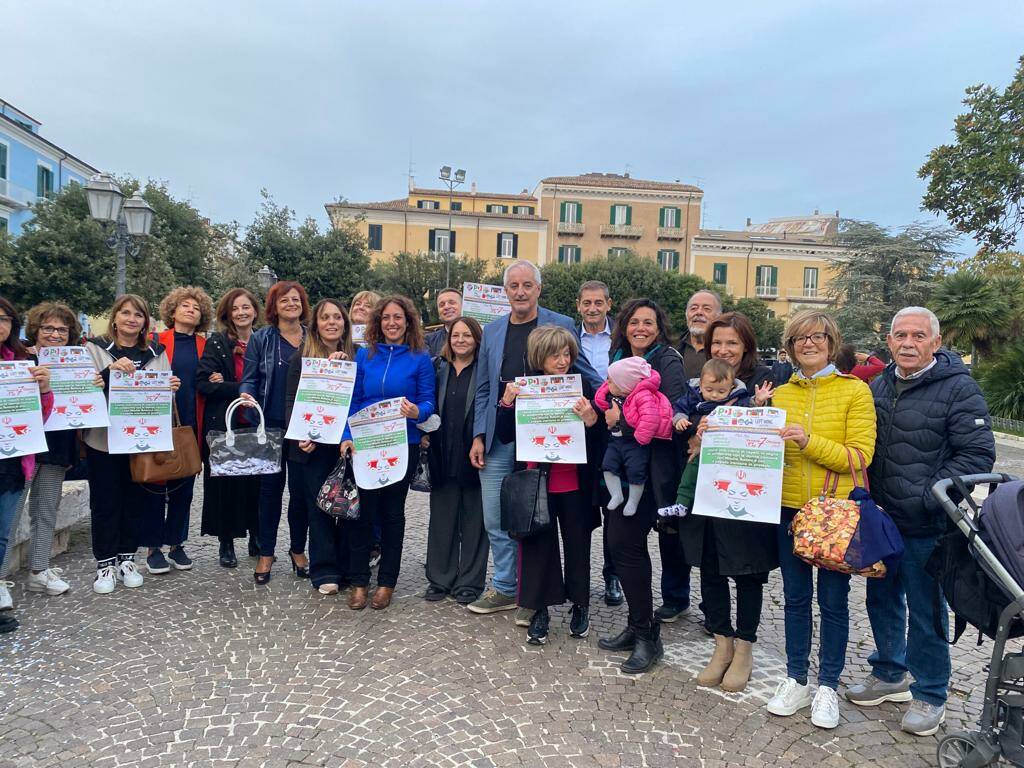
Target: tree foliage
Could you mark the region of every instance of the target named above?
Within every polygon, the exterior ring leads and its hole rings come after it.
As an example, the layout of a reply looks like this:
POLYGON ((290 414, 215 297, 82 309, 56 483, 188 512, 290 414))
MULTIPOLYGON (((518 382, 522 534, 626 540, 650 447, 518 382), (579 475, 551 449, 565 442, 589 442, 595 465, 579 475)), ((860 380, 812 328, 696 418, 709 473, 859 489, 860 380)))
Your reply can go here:
MULTIPOLYGON (((429 324, 438 322, 436 307, 437 292, 446 287, 446 261, 430 253, 418 253, 400 252, 391 259, 379 262, 374 268, 375 284, 380 291, 387 294, 397 293, 409 297, 420 310, 425 321, 429 324)), ((453 255, 450 262, 450 286, 461 290, 463 282, 500 282, 500 275, 491 272, 487 260, 453 255)))
POLYGON ((919 171, 919 177, 930 179, 922 206, 935 213, 942 212, 959 231, 973 235, 983 247, 997 250, 1012 247, 1024 226, 1024 57, 1021 58, 1013 80, 1003 92, 987 84, 967 88, 965 101, 968 111, 954 119, 955 143, 935 148, 919 171))
POLYGON ((830 294, 837 302, 836 318, 846 339, 861 348, 877 349, 882 346, 888 324, 895 312, 906 306, 921 306, 927 302, 936 281, 939 265, 950 256, 955 234, 950 228, 923 224, 913 224, 894 231, 873 223, 845 219, 840 225, 839 242, 849 249, 848 253, 832 260, 830 294))
POLYGON ((768 303, 758 298, 742 298, 735 301, 728 297, 723 304, 723 310, 728 311, 735 311, 744 314, 752 323, 760 350, 777 350, 781 345, 781 341, 785 320, 772 316, 768 303))
POLYGON ((939 319, 944 342, 948 345, 957 345, 962 350, 971 352, 973 363, 979 363, 979 357, 987 357, 993 347, 1004 335, 1010 313, 1010 304, 995 282, 981 274, 961 271, 945 277, 938 282, 931 301, 931 307, 939 319))
POLYGON ((1024 339, 1016 338, 1005 347, 999 357, 981 369, 979 379, 992 415, 1009 419, 1024 420, 1024 339))

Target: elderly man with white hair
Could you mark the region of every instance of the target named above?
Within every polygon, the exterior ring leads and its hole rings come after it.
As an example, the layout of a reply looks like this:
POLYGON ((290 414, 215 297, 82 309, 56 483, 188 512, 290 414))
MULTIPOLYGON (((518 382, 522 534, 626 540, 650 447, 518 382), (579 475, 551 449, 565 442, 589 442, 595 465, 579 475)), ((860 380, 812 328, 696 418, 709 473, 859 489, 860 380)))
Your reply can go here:
POLYGON ((942 348, 939 321, 931 311, 921 307, 907 307, 895 314, 887 340, 893 361, 871 384, 877 417, 876 449, 869 473, 873 498, 890 514, 904 538, 905 552, 902 562, 882 579, 867 580, 867 609, 877 650, 868 658, 873 671, 864 683, 848 688, 845 698, 859 706, 875 706, 887 701, 912 701, 900 724, 904 731, 921 737, 934 734, 944 720, 951 661, 946 638, 936 631, 937 623, 948 632, 946 603, 936 600, 938 585, 923 567, 946 526, 946 517, 930 491, 936 481, 954 476, 990 472, 996 459, 990 416, 980 389, 957 354, 942 348))
MULTIPOLYGON (((502 443, 495 435, 497 404, 506 384, 527 373, 527 338, 534 329, 543 325, 557 325, 575 333, 575 326, 571 318, 538 306, 541 290, 541 274, 537 266, 528 261, 518 260, 505 268, 503 282, 511 308, 510 316, 490 322, 485 326, 477 363, 474 426, 475 437, 470 453, 471 464, 480 470, 480 478, 484 521, 490 544, 493 563, 492 587, 468 607, 473 613, 486 614, 516 608, 518 544, 502 530, 500 524, 500 493, 502 479, 515 469, 515 443, 502 443)), ((572 372, 579 373, 597 390, 602 381, 584 355, 580 355, 572 372)), ((517 623, 528 625, 533 612, 528 610, 527 615, 517 617, 517 623)))

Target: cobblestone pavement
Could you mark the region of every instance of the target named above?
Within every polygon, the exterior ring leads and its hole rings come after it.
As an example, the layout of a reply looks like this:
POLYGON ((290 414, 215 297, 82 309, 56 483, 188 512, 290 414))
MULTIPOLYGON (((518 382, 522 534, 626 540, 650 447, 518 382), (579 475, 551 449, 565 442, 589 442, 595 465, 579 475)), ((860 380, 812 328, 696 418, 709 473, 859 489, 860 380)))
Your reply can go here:
MULTIPOLYGON (((696 687, 694 680, 712 645, 692 615, 665 627, 666 659, 653 673, 632 678, 617 672, 621 659, 598 650, 597 637, 622 627, 626 610, 594 601, 593 632, 585 641, 568 637, 566 610, 555 611, 548 645, 530 648, 509 613, 477 618, 452 602, 423 602, 426 498, 413 492, 410 498, 403 571, 391 609, 347 611, 343 598, 319 596, 279 561, 269 587, 255 587, 247 557, 234 572, 218 568, 216 542, 198 535, 198 513, 193 518, 194 571, 147 577, 144 587, 103 596, 92 593, 88 527, 75 530, 71 552, 56 559, 74 587, 69 594, 54 598, 25 592, 20 582, 13 591, 21 630, 0 640, 0 766, 215 766, 225 768, 252 766, 677 766, 934 766, 935 738, 913 738, 899 731, 899 706, 859 710, 843 702, 841 726, 827 733, 812 726, 806 713, 780 720, 762 708, 784 669, 781 585, 776 573, 771 580, 751 687, 739 696, 696 687)), ((973 726, 980 712, 980 684, 989 649, 964 638, 955 648, 947 730, 973 726)), ((873 645, 863 605, 863 581, 853 581, 851 635, 844 684, 861 678, 873 645)), ((1000 461, 1011 471, 1024 467, 1024 445, 1000 448, 1000 461)), ((600 554, 594 558, 594 591, 600 595, 600 554)))

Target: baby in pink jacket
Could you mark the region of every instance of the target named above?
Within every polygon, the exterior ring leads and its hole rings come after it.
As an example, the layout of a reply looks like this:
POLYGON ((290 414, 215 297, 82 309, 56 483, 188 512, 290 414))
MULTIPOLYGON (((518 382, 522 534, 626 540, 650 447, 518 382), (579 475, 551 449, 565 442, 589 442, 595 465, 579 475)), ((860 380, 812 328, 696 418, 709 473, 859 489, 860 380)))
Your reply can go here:
POLYGON ((612 511, 623 504, 622 482, 623 476, 628 486, 628 496, 622 515, 630 516, 636 513, 649 472, 650 456, 650 444, 653 439, 671 439, 673 408, 667 397, 659 391, 660 375, 640 356, 619 359, 609 365, 607 378, 595 395, 595 404, 605 412, 606 422, 610 431, 610 437, 602 464, 605 481, 611 497, 608 507, 612 511))

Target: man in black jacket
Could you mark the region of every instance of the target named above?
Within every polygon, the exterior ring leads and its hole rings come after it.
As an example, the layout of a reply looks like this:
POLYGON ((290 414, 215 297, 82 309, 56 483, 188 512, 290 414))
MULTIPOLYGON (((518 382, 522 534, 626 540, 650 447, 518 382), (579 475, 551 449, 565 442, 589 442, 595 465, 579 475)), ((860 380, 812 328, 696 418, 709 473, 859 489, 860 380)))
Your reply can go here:
MULTIPOLYGON (((868 658, 873 672, 863 684, 849 687, 845 698, 860 706, 874 706, 886 701, 912 701, 900 724, 904 731, 921 736, 935 734, 944 719, 951 660, 946 639, 935 632, 935 608, 938 586, 923 568, 947 522, 946 517, 930 490, 938 480, 954 476, 990 472, 995 461, 995 446, 987 407, 979 387, 958 356, 942 348, 938 320, 932 312, 920 307, 908 307, 895 314, 887 341, 894 361, 871 384, 877 415, 877 445, 869 473, 873 498, 890 514, 904 538, 905 552, 902 562, 882 579, 867 580, 867 609, 877 650, 868 658), (915 680, 911 685, 905 676, 908 670, 915 680)), ((945 630, 948 612, 941 597, 940 622, 945 630)))

